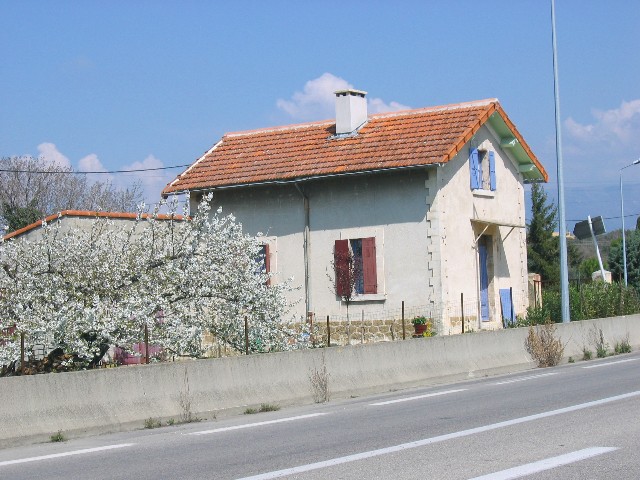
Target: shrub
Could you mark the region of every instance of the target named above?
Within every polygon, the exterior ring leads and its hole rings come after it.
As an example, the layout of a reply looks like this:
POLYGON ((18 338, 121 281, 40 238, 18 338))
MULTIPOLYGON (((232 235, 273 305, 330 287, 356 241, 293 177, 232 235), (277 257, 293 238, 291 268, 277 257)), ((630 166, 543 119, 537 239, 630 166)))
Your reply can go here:
POLYGON ((330 398, 329 381, 329 374, 323 360, 322 368, 315 368, 311 369, 309 376, 313 398, 315 403, 324 403, 328 402, 330 398))
MULTIPOLYGON (((569 285, 569 308, 572 321, 640 313, 640 298, 633 288, 626 288, 618 284, 611 284, 598 281, 578 286, 569 285)), ((547 321, 560 322, 562 317, 561 296, 559 291, 552 289, 545 289, 542 294, 542 306, 532 306, 527 309, 527 322, 531 325, 545 324, 547 321)))
POLYGON ((262 403, 260 407, 260 412, 265 412, 276 411, 280 410, 280 406, 276 404, 262 403))
POLYGON ((58 432, 50 436, 50 441, 53 442, 62 442, 66 441, 66 438, 60 429, 58 432))
POLYGON ((530 326, 528 335, 525 341, 525 349, 531 356, 533 360, 537 362, 538 367, 548 367, 557 365, 561 361, 564 351, 564 346, 560 340, 555 336, 556 328, 552 322, 548 321, 544 325, 530 326))
POLYGON ((161 427, 161 423, 159 420, 152 418, 154 417, 148 417, 144 422, 144 428, 147 429, 151 429, 161 427))
POLYGON ((614 350, 615 354, 631 353, 631 349, 632 351, 629 339, 629 335, 627 334, 626 338, 615 343, 614 350))
POLYGON ((609 346, 606 342, 603 334, 602 329, 593 326, 589 334, 590 340, 596 351, 596 356, 599 358, 605 358, 608 354, 608 350, 609 346))

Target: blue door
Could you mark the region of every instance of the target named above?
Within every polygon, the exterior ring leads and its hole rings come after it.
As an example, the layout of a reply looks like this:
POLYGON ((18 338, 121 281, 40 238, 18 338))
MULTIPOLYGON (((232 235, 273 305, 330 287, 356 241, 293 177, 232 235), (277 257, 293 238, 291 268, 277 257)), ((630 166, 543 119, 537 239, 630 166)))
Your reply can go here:
POLYGON ((489 302, 488 289, 489 283, 488 278, 487 261, 488 253, 486 240, 483 236, 478 245, 479 259, 480 291, 480 295, 481 321, 489 321, 489 302))

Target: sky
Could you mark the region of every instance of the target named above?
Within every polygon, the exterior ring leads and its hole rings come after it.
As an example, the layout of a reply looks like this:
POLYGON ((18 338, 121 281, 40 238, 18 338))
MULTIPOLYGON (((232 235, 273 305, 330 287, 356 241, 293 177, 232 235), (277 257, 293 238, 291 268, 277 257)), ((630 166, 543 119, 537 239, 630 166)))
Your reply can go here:
MULTIPOLYGON (((551 201, 557 202, 557 182, 550 0, 529 0, 313 1, 93 1, 6 1, 0 2, 0 156, 37 155, 86 172, 178 166, 192 163, 228 132, 334 118, 333 90, 349 86, 368 91, 369 112, 416 108, 496 97, 550 175, 545 188, 551 201)), ((555 0, 567 228, 588 215, 604 217, 607 230, 620 228, 620 169, 640 158, 640 2, 632 0, 555 0)), ((185 168, 152 172, 98 176, 124 187, 139 179, 143 184, 148 204, 157 201, 162 187, 185 168)), ((632 227, 640 213, 640 164, 621 172, 627 228, 632 227)))

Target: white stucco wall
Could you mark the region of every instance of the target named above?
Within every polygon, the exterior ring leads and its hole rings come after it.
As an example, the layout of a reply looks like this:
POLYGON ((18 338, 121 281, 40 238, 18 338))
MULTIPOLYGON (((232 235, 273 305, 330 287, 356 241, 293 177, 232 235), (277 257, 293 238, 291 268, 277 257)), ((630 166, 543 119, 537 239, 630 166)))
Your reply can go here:
MULTIPOLYGON (((299 185, 309 199, 310 221, 309 264, 310 310, 319 318, 346 315, 346 305, 333 293, 333 272, 332 265, 335 240, 375 237, 378 293, 359 297, 352 302, 350 312, 355 315, 390 309, 399 310, 404 300, 407 308, 426 305, 435 301, 428 277, 434 274, 429 269, 428 226, 427 213, 432 200, 426 197, 435 190, 428 188, 429 172, 435 172, 435 166, 404 172, 351 176, 305 182, 299 185)), ((255 235, 260 232, 267 236, 271 247, 271 264, 277 274, 275 282, 294 276, 295 285, 304 286, 303 230, 305 218, 302 194, 292 185, 263 187, 220 190, 214 194, 214 205, 223 207, 223 212, 234 214, 246 232, 255 235)), ((301 316, 306 312, 304 289, 292 293, 292 298, 299 300, 294 313, 301 316)), ((435 174, 430 175, 435 184, 435 174)))
POLYGON ((452 331, 459 331, 460 327, 455 324, 456 317, 460 316, 460 293, 464 295, 466 315, 475 317, 471 328, 498 328, 502 323, 500 308, 499 289, 513 288, 514 307, 516 314, 522 314, 528 304, 526 244, 526 233, 524 228, 513 228, 504 224, 525 226, 524 189, 521 176, 506 151, 501 148, 499 142, 485 125, 459 153, 456 157, 440 170, 438 208, 441 225, 442 277, 442 300, 458 307, 451 309, 452 331), (483 234, 491 237, 489 280, 490 322, 478 322, 477 307, 473 312, 471 303, 478 304, 479 292, 478 257, 476 241, 487 225, 482 220, 493 222, 483 234), (495 152, 496 190, 485 192, 471 191, 470 184, 469 147, 485 149, 495 152), (471 219, 480 220, 474 223, 471 219))

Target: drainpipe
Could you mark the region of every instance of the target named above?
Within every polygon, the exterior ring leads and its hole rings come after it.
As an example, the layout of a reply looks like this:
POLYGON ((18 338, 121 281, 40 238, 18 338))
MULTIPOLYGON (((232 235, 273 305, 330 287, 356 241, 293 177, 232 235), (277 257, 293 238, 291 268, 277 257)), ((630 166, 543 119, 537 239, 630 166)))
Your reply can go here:
POLYGON ((304 262, 304 269, 305 273, 304 277, 305 299, 305 313, 308 314, 311 310, 310 286, 309 269, 309 256, 310 216, 309 198, 308 197, 301 188, 297 182, 294 185, 303 198, 304 218, 303 250, 304 262))

